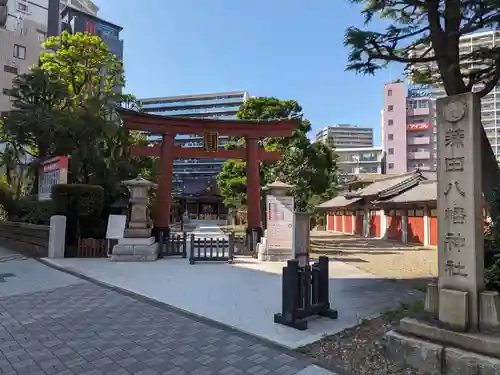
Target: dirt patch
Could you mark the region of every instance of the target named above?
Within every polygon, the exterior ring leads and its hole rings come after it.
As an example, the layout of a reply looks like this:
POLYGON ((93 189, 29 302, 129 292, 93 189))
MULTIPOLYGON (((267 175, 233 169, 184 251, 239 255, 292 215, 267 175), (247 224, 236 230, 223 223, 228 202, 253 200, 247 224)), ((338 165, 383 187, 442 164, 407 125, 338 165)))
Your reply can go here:
POLYGON ((405 305, 398 309, 385 313, 374 319, 361 321, 359 325, 345 330, 337 334, 325 338, 313 344, 299 348, 300 351, 311 356, 327 367, 339 368, 356 375, 429 375, 428 373, 413 369, 402 367, 386 357, 384 342, 384 334, 393 329, 404 316, 421 313, 423 309, 423 302, 419 301, 411 304, 405 305))
POLYGON ((311 250, 314 255, 325 255, 350 264, 364 271, 382 278, 422 278, 435 277, 437 273, 437 250, 420 246, 399 244, 377 239, 372 239, 353 236, 332 234, 324 232, 320 234, 311 234, 311 250))

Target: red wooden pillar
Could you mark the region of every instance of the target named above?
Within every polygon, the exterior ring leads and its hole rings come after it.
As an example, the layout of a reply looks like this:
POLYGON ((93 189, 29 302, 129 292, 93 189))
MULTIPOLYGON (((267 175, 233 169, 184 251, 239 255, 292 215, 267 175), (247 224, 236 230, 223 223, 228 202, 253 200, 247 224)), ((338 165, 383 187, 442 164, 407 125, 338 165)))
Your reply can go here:
POLYGON ((156 194, 157 194, 156 207, 156 215, 155 226, 158 228, 167 228, 170 223, 171 204, 172 186, 173 165, 174 135, 172 134, 164 134, 162 138, 160 161, 160 171, 159 182, 156 194))
POLYGON ((261 227, 260 189, 260 170, 259 151, 258 138, 250 137, 246 137, 246 164, 247 172, 246 170, 247 178, 247 211, 248 227, 251 229, 261 227))

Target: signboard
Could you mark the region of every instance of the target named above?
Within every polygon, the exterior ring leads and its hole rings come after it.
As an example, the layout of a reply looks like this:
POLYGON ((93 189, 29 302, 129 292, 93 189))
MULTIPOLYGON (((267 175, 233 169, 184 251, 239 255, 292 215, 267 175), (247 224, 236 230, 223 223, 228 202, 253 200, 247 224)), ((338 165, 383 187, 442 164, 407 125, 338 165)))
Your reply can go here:
POLYGON ((294 202, 294 198, 290 196, 276 196, 268 195, 266 199, 266 204, 268 217, 267 226, 267 245, 269 249, 292 249, 293 234, 294 202))
POLYGON ((50 200, 51 198, 52 186, 59 184, 67 184, 68 162, 68 157, 64 156, 59 156, 43 161, 40 165, 39 169, 38 192, 38 200, 50 200))
POLYGON ((427 84, 413 84, 408 87, 408 92, 407 97, 410 98, 427 98, 431 96, 431 86, 427 84))
POLYGON ((407 126, 407 130, 410 131, 414 131, 425 130, 430 129, 431 125, 430 123, 416 123, 412 124, 408 124, 407 126))
POLYGON ((219 134, 217 133, 205 133, 204 136, 204 150, 208 152, 217 152, 219 149, 219 134))
POLYGON ((122 239, 124 236, 124 231, 126 227, 126 223, 127 217, 126 215, 109 215, 107 228, 106 235, 106 239, 122 239))

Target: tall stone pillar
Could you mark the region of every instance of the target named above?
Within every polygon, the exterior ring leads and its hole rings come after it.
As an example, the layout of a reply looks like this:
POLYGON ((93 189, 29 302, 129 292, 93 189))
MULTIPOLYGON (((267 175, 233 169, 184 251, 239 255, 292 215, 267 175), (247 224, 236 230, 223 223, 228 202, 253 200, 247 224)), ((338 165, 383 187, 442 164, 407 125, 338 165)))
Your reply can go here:
POLYGON ((160 162, 160 167, 159 180, 156 201, 155 227, 160 229, 169 227, 170 222, 171 203, 172 189, 173 167, 174 157, 173 159, 174 138, 175 138, 173 134, 164 134, 162 138, 160 162))
POLYGON ((249 229, 262 228, 261 217, 260 194, 260 168, 259 151, 258 138, 254 138, 246 137, 246 150, 247 182, 247 209, 248 227, 249 229))

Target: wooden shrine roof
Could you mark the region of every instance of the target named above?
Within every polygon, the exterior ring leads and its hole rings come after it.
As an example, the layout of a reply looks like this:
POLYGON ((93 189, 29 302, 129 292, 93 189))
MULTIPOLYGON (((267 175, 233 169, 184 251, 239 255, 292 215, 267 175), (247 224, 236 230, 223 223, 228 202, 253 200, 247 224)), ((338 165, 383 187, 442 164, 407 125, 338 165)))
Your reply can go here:
MULTIPOLYGON (((358 202, 363 199, 368 202, 373 201, 377 203, 383 201, 388 202, 391 198, 399 196, 417 186, 423 181, 427 181, 432 175, 426 177, 418 170, 413 172, 397 175, 388 175, 384 178, 374 182, 358 191, 346 193, 323 203, 318 206, 320 208, 343 208, 353 203, 358 202)), ((431 179, 430 181, 434 182, 436 181, 431 179)))
POLYGON ((405 204, 429 202, 437 202, 437 181, 420 181, 419 184, 408 190, 389 199, 382 201, 377 201, 376 204, 405 204))
POLYGON ((300 124, 300 119, 289 119, 265 121, 249 120, 225 120, 209 118, 198 118, 158 115, 126 109, 119 107, 116 109, 122 120, 126 129, 133 130, 138 130, 158 134, 180 134, 219 133, 223 135, 266 137, 291 137, 293 129, 298 128, 300 124))

